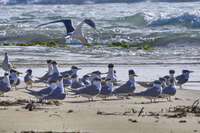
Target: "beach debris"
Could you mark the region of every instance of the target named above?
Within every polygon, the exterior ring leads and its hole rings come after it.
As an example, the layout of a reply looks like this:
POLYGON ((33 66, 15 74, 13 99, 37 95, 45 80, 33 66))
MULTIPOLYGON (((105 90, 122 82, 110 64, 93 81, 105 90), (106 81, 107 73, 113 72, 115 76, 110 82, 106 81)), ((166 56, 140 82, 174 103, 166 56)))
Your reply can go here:
POLYGON ((144 111, 144 107, 142 107, 138 115, 139 118, 144 111))
POLYGON ((166 116, 168 118, 180 118, 188 116, 187 115, 184 111, 183 113, 169 114, 165 114, 162 116, 166 116))
POLYGON ((60 115, 58 114, 50 114, 49 117, 51 117, 55 116, 60 118, 64 118, 60 115))
POLYGON ((198 132, 198 130, 193 130, 193 132, 198 132))
POLYGON ((160 114, 156 112, 149 112, 148 116, 160 116, 160 114))
POLYGON ((186 123, 188 121, 184 120, 180 120, 179 123, 186 123))
POLYGON ((130 111, 126 111, 121 115, 129 115, 133 112, 130 111))
POLYGON ((172 107, 169 108, 169 112, 177 112, 185 114, 188 113, 193 113, 197 114, 195 113, 199 114, 200 112, 199 99, 195 100, 191 106, 183 106, 185 105, 172 107))
MULTIPOLYGON (((86 132, 80 132, 78 131, 78 132, 55 132, 55 131, 21 131, 21 133, 86 133, 86 132)), ((87 132, 87 133, 89 133, 87 132)))
MULTIPOLYGON (((10 100, 6 101, 0 101, 0 106, 17 106, 29 104, 29 103, 34 101, 31 100, 32 101, 23 99, 19 99, 15 101, 8 101, 10 100)), ((34 100, 35 105, 36 103, 39 104, 54 105, 59 106, 61 103, 58 101, 51 101, 43 102, 39 101, 35 101, 34 100)))
POLYGON ((67 112, 67 113, 71 113, 75 111, 71 110, 73 109, 69 109, 67 112))
POLYGON ((138 121, 136 120, 134 120, 130 118, 130 119, 127 120, 133 123, 138 123, 138 121))
POLYGON ((121 115, 121 113, 115 112, 112 113, 111 111, 111 113, 107 112, 97 111, 97 115, 121 115))
POLYGON ((138 112, 132 108, 131 110, 123 112, 107 112, 97 111, 97 115, 117 115, 130 116, 134 115, 134 114, 138 112))
POLYGON ((0 108, 0 110, 8 110, 8 108, 4 107, 2 108, 0 108))
POLYGON ((194 103, 192 104, 192 110, 191 110, 192 112, 198 112, 198 113, 200 112, 200 107, 198 106, 200 101, 199 101, 200 99, 195 100, 194 103), (199 111, 199 112, 198 111, 199 111))
MULTIPOLYGON (((56 100, 54 101, 52 101, 42 102, 42 104, 50 105, 54 105, 58 106, 62 104, 58 101, 56 100)), ((40 102, 39 101, 39 103, 40 103, 40 102)))
POLYGON ((132 108, 132 110, 131 108, 132 113, 137 113, 137 111, 136 110, 132 108))
POLYGON ((32 110, 36 108, 36 106, 33 101, 29 102, 25 107, 25 109, 29 110, 30 111, 34 111, 32 110))
POLYGON ((0 106, 15 106, 24 105, 29 102, 26 100, 21 100, 19 99, 15 101, 0 101, 0 106))
POLYGON ((194 116, 200 116, 200 109, 199 102, 200 102, 199 99, 195 100, 191 106, 187 106, 183 105, 179 106, 181 105, 173 107, 169 107, 168 112, 172 113, 176 113, 174 114, 165 114, 162 116, 165 116, 169 118, 179 118, 186 117, 187 115, 187 113, 192 113, 196 115, 194 116))
POLYGON ((40 110, 49 109, 47 108, 41 107, 45 104, 46 105, 56 105, 57 107, 56 103, 57 105, 57 102, 48 102, 34 101, 32 101, 32 100, 28 102, 25 107, 21 107, 30 111, 36 110, 40 110))
POLYGON ((183 100, 181 98, 175 97, 174 100, 183 100))
POLYGON ((157 119, 161 118, 160 117, 160 114, 156 112, 148 112, 147 116, 152 116, 156 118, 157 119))
POLYGON ((200 121, 198 121, 198 124, 200 124, 200 121))
POLYGON ((132 107, 129 111, 125 111, 122 115, 132 115, 136 113, 138 113, 136 112, 138 111, 133 108, 132 107))

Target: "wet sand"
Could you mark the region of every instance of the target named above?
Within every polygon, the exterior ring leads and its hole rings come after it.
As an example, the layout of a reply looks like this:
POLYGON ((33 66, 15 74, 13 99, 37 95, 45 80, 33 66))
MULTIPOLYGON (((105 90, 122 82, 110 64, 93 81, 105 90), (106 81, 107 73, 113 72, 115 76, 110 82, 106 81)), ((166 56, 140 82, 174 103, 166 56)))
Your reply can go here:
MULTIPOLYGON (((67 96, 64 101, 59 101, 60 105, 35 104, 36 108, 30 111, 24 108, 27 104, 26 102, 22 105, 4 106, 0 106, 0 122, 1 120, 0 129, 0 133, 8 133, 26 131, 40 131, 71 132, 76 132, 103 133, 123 133, 121 132, 132 133, 152 133, 150 132, 159 133, 185 133, 200 132, 200 114, 196 113, 188 113, 179 116, 180 112, 169 112, 169 108, 179 106, 177 105, 191 106, 196 99, 200 97, 200 91, 192 90, 178 90, 176 96, 172 98, 171 102, 166 101, 166 99, 159 99, 157 103, 150 103, 148 99, 135 97, 131 97, 128 99, 117 99, 114 95, 107 100, 103 100, 100 98, 94 98, 94 102, 88 102, 86 98, 81 97, 67 96)), ((24 84, 21 84, 18 90, 6 93, 4 97, 0 97, 0 101, 15 101, 20 99, 29 100, 36 100, 35 97, 25 93, 24 84)), ((41 84, 34 84, 33 90, 39 90, 45 86, 41 84)), ((144 88, 137 86, 136 91, 144 90, 144 88)))

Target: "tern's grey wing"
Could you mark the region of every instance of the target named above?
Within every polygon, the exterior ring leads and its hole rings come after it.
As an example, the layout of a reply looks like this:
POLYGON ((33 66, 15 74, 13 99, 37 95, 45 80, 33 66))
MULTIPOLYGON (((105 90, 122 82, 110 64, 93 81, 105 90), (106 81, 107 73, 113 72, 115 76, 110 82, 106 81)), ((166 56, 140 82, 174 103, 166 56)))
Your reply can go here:
POLYGON ((34 91, 29 89, 25 89, 28 91, 27 93, 33 96, 37 97, 41 97, 42 96, 38 91, 34 91))
POLYGON ((139 81, 137 81, 138 84, 145 88, 148 88, 153 86, 152 82, 139 81))
POLYGON ((0 91, 5 93, 6 92, 10 91, 11 89, 8 85, 8 84, 3 82, 2 80, 0 83, 0 91))
POLYGON ((73 89, 76 89, 84 86, 79 82, 73 82, 71 85, 72 90, 73 89))
POLYGON ((162 93, 163 94, 165 94, 173 96, 176 94, 176 88, 172 86, 170 86, 163 88, 162 93))
POLYGON ((90 19, 85 19, 84 22, 90 26, 95 29, 96 27, 94 21, 93 21, 90 19))
POLYGON ((129 82, 127 82, 121 86, 117 88, 113 91, 113 94, 128 93, 132 93, 133 92, 135 88, 131 87, 131 83, 129 82))
POLYGON ((80 89, 76 91, 76 94, 78 94, 85 95, 83 94, 90 95, 97 95, 99 92, 98 88, 94 85, 90 85, 92 86, 88 86, 80 89))
POLYGON ((106 85, 103 85, 100 92, 100 95, 110 95, 112 93, 112 89, 108 88, 110 87, 106 85))
POLYGON ((72 25, 72 23, 70 19, 64 19, 66 20, 62 19, 64 20, 59 20, 46 23, 42 24, 37 26, 36 28, 50 24, 57 23, 63 23, 65 26, 67 33, 70 33, 74 31, 74 29, 72 25))
POLYGON ((152 88, 148 88, 147 90, 140 92, 134 94, 134 95, 139 96, 147 96, 150 97, 148 96, 152 97, 156 97, 160 95, 161 93, 161 88, 155 87, 150 87, 152 88))

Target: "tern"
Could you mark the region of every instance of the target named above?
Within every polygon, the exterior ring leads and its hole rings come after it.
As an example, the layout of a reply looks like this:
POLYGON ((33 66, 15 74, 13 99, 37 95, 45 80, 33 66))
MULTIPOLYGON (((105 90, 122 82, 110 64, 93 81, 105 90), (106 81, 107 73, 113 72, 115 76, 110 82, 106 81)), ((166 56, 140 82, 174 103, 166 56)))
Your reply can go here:
POLYGON ((18 70, 11 69, 10 71, 9 80, 10 78, 10 83, 13 88, 14 86, 16 90, 16 86, 18 86, 19 85, 21 81, 20 80, 19 75, 23 73, 16 71, 18 70))
POLYGON ((8 59, 8 55, 6 51, 4 59, 2 63, 2 67, 4 71, 8 72, 13 68, 14 68, 12 64, 10 63, 8 59))
POLYGON ((71 87, 72 89, 76 89, 80 88, 84 86, 80 80, 78 80, 78 76, 76 75, 72 75, 71 79, 72 77, 72 82, 71 87))
POLYGON ((167 100, 171 101, 169 100, 171 100, 171 96, 174 96, 176 93, 175 83, 173 79, 170 79, 170 81, 168 81, 168 84, 166 88, 165 86, 162 90, 161 98, 162 97, 167 97, 167 100))
POLYGON ((65 76, 66 75, 72 76, 73 75, 77 75, 78 70, 80 70, 82 69, 77 67, 77 66, 73 66, 70 68, 72 69, 67 71, 61 72, 61 75, 65 76))
POLYGON ((34 81, 37 82, 46 82, 47 81, 49 76, 53 74, 53 69, 52 62, 54 61, 50 60, 47 60, 48 70, 42 77, 38 77, 39 80, 34 81))
POLYGON ((3 94, 11 90, 12 90, 12 89, 10 84, 9 75, 10 74, 6 73, 4 75, 4 80, 1 80, 0 83, 0 93, 3 94))
POLYGON ((66 95, 65 90, 63 84, 63 76, 59 76, 58 79, 57 83, 57 87, 51 91, 51 93, 49 95, 42 97, 42 100, 61 100, 65 99, 66 95))
POLYGON ((105 99, 110 96, 112 95, 112 91, 113 83, 111 79, 107 78, 102 84, 102 86, 99 96, 100 97, 104 99, 105 99))
POLYGON ((194 71, 184 70, 183 70, 181 75, 180 75, 176 77, 177 83, 176 85, 180 86, 181 89, 182 87, 182 85, 186 83, 189 79, 189 74, 193 72, 194 71))
POLYGON ((155 82, 154 80, 153 86, 149 88, 148 88, 144 91, 139 92, 132 94, 135 96, 142 96, 146 98, 151 100, 151 103, 154 98, 154 103, 156 99, 159 98, 159 97, 161 93, 161 81, 157 80, 155 82))
POLYGON ((26 75, 24 77, 24 81, 26 85, 26 88, 24 89, 27 89, 29 85, 32 89, 32 82, 33 84, 32 75, 32 71, 33 70, 29 69, 26 71, 26 75))
POLYGON ((91 85, 85 87, 75 90, 71 90, 72 93, 74 93, 74 95, 78 95, 88 98, 89 101, 94 99, 93 98, 93 97, 98 95, 100 93, 101 89, 101 79, 99 78, 95 78, 92 83, 91 85))
POLYGON ((129 70, 129 79, 126 83, 122 85, 118 88, 117 88, 112 92, 114 95, 121 96, 127 96, 131 94, 133 94, 133 92, 134 92, 136 88, 135 87, 135 77, 137 76, 134 71, 135 70, 129 70))
POLYGON ((42 24, 37 26, 36 28, 50 24, 57 23, 63 23, 65 27, 66 31, 65 38, 67 39, 71 38, 73 39, 77 39, 84 44, 87 44, 88 42, 84 36, 82 32, 82 27, 84 23, 95 29, 96 29, 95 23, 90 19, 85 19, 79 24, 78 25, 76 28, 73 27, 71 19, 61 19, 63 20, 58 20, 42 24))

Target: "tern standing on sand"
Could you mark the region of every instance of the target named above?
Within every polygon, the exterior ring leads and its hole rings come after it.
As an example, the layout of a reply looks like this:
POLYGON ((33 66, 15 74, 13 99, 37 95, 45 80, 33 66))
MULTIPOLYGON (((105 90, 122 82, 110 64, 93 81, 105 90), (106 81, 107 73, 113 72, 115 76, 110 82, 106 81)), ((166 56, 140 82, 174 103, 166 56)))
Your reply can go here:
POLYGON ((52 61, 53 69, 53 70, 52 74, 48 76, 48 80, 47 81, 48 83, 52 82, 56 82, 58 78, 59 74, 59 71, 57 66, 57 62, 56 61, 52 61))
POLYGON ((178 87, 179 85, 182 90, 182 85, 186 83, 189 79, 189 74, 193 72, 194 71, 184 70, 183 70, 181 75, 180 75, 176 77, 178 87))
POLYGON ((169 79, 171 80, 169 81, 167 87, 164 87, 162 90, 162 94, 161 95, 165 97, 167 97, 168 100, 171 100, 171 96, 174 96, 176 93, 175 83, 173 79, 169 79))
POLYGON ((76 75, 72 75, 71 79, 72 81, 71 87, 72 89, 76 89, 80 88, 84 86, 80 80, 78 80, 78 76, 76 75))
POLYGON ((137 76, 134 71, 135 70, 129 70, 129 79, 126 83, 122 85, 118 88, 117 88, 112 92, 114 95, 121 96, 128 96, 128 95, 133 93, 135 90, 135 77, 137 76))
POLYGON ((12 90, 10 83, 9 76, 9 74, 7 73, 4 74, 4 79, 0 81, 0 95, 5 93, 11 90, 12 90))
POLYGON ((16 90, 16 85, 17 87, 20 83, 20 80, 19 75, 23 73, 17 71, 13 69, 11 69, 10 71, 9 80, 10 78, 10 83, 13 88, 14 86, 16 90))
POLYGON ((117 81, 117 80, 114 74, 114 64, 108 64, 108 73, 106 77, 106 79, 112 79, 110 80, 114 82, 117 81))
POLYGON ((46 82, 48 80, 48 76, 52 75, 53 73, 53 71, 52 60, 47 60, 48 70, 43 76, 38 78, 40 80, 35 81, 38 82, 46 82))
POLYGON ((8 56, 7 52, 6 51, 4 59, 2 63, 2 67, 4 71, 9 72, 13 67, 11 63, 9 63, 8 56))
POLYGON ((76 95, 78 95, 88 98, 89 101, 94 99, 93 98, 93 97, 98 95, 100 93, 101 89, 101 79, 97 78, 94 78, 94 79, 91 85, 77 90, 71 90, 71 92, 72 92, 76 95))
POLYGON ((146 98, 151 100, 151 103, 153 99, 155 101, 158 97, 159 95, 160 97, 161 91, 161 81, 157 80, 155 82, 154 80, 153 86, 149 88, 148 88, 144 91, 143 91, 136 93, 132 94, 135 96, 142 96, 146 98))
POLYGON ((99 97, 106 99, 108 97, 112 95, 112 91, 113 83, 111 79, 107 78, 104 83, 103 85, 102 83, 102 87, 100 92, 99 97))
POLYGON ((26 74, 24 78, 24 81, 26 85, 26 88, 24 89, 27 89, 29 85, 32 89, 32 82, 33 84, 32 75, 32 70, 30 69, 29 68, 26 72, 26 74))
POLYGON ((63 76, 59 76, 57 82, 57 87, 51 91, 49 95, 47 96, 45 96, 41 99, 44 100, 62 100, 66 97, 65 90, 63 84, 63 76))
POLYGON ((70 68, 72 69, 67 71, 61 72, 61 75, 66 76, 67 75, 72 76, 73 75, 77 75, 78 70, 80 70, 82 69, 77 67, 77 66, 73 66, 70 68))

